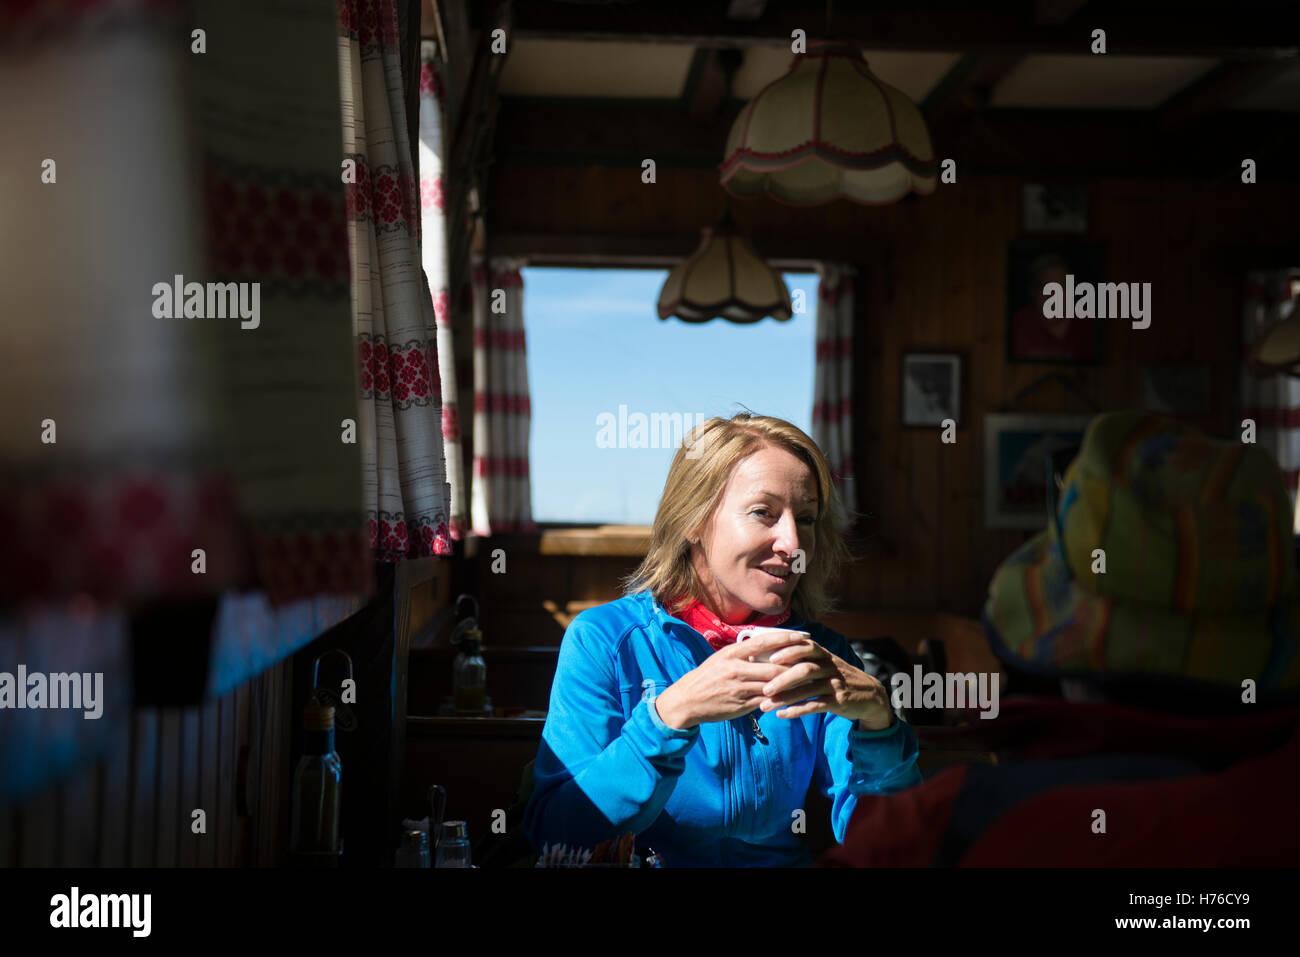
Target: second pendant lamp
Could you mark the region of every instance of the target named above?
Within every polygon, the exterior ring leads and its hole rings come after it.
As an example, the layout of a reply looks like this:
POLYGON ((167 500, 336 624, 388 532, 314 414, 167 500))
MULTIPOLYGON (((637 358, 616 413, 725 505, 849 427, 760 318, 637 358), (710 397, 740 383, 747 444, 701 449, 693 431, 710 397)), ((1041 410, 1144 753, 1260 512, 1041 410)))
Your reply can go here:
POLYGON ((782 322, 793 317, 789 292, 781 276, 767 265, 732 220, 729 203, 722 219, 717 225, 703 229, 701 243, 694 253, 671 270, 659 295, 658 312, 661 320, 675 316, 687 322, 700 323, 719 317, 737 323, 753 323, 769 315, 782 322))
POLYGON ((1247 352, 1247 364, 1252 373, 1258 376, 1285 374, 1300 378, 1300 295, 1293 297, 1287 318, 1266 329, 1254 342, 1247 352))

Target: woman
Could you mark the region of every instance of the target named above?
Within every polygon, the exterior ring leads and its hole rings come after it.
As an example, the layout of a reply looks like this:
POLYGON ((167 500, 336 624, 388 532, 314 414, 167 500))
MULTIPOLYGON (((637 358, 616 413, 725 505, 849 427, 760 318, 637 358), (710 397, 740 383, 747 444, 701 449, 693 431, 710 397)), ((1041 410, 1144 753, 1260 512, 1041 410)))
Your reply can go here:
POLYGON ((891 710, 884 685, 865 673, 844 637, 812 620, 828 607, 827 585, 848 553, 836 527, 843 510, 822 453, 805 433, 783 420, 744 413, 701 423, 675 452, 645 559, 629 580, 626 597, 578 614, 564 636, 523 826, 535 849, 556 842, 588 847, 631 830, 671 866, 807 865, 812 857, 799 836, 804 830, 802 806, 812 781, 833 803, 833 834, 842 842, 859 793, 891 793, 918 783, 915 735, 891 710), (814 640, 771 633, 737 642, 737 631, 754 625, 803 630, 814 640))

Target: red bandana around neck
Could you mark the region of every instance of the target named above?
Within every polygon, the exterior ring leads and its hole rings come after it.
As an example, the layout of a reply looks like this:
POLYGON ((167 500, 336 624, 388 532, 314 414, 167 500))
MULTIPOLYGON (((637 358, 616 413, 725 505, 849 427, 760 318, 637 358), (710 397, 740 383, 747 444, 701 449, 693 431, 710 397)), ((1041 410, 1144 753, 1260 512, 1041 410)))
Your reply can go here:
POLYGON ((760 627, 778 627, 791 618, 790 604, 783 611, 772 615, 764 615, 752 621, 733 625, 723 621, 703 604, 696 601, 688 607, 677 613, 677 617, 684 621, 703 636, 716 651, 737 642, 739 630, 760 627))

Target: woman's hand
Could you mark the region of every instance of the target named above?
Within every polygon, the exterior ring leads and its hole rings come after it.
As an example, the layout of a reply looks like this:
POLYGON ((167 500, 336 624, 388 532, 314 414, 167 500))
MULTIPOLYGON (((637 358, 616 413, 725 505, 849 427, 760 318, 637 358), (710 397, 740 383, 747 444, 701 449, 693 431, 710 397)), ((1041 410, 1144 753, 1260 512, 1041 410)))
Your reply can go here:
POLYGON ((859 722, 863 730, 883 730, 893 723, 894 718, 885 686, 876 678, 855 667, 812 640, 802 640, 772 656, 772 663, 786 666, 782 674, 772 679, 762 690, 765 699, 760 706, 763 711, 778 710, 778 717, 792 719, 819 712, 831 712, 859 722))
POLYGON ((796 644, 802 644, 802 640, 788 633, 769 632, 725 647, 711 655, 700 666, 684 675, 656 697, 653 704, 664 723, 682 731, 704 722, 729 720, 746 714, 760 707, 767 700, 763 687, 788 670, 783 664, 749 661, 749 657, 759 657, 796 644))

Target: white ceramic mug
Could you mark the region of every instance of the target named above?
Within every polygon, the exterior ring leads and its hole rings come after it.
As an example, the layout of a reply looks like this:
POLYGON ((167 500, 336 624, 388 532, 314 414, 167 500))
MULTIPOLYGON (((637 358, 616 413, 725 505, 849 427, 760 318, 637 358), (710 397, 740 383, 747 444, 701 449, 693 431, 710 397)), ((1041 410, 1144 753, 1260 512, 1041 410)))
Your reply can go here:
MULTIPOLYGON (((744 641, 750 638, 758 637, 770 633, 781 633, 802 639, 811 639, 810 633, 800 630, 763 626, 741 629, 738 633, 738 641, 744 641)), ((751 656, 751 660, 758 662, 767 662, 776 651, 781 649, 771 651, 751 656)))

